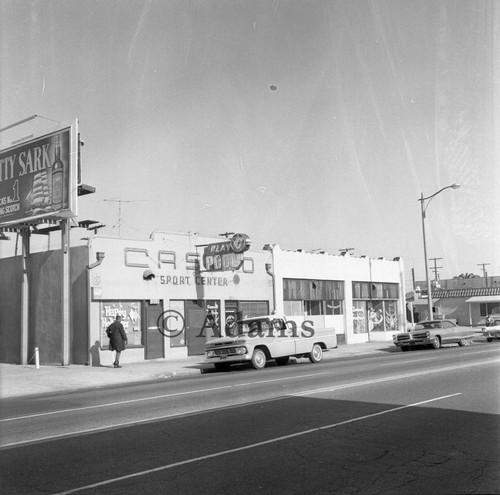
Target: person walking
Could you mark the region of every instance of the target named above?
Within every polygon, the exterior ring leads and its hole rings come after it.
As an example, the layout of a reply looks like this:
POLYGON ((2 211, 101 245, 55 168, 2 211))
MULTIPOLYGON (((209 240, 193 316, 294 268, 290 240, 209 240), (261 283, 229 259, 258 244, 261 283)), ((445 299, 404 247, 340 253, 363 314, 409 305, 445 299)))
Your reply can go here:
POLYGON ((121 315, 117 314, 115 320, 106 330, 107 335, 110 340, 109 345, 109 349, 116 352, 114 364, 114 368, 120 368, 122 367, 119 363, 121 352, 124 350, 127 343, 127 338, 121 319, 122 319, 121 315))

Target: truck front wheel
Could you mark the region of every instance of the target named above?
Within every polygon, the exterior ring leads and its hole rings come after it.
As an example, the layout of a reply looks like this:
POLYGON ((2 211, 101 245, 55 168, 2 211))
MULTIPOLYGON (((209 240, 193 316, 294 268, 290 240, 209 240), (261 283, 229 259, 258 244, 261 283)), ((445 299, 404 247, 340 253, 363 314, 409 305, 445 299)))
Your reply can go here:
POLYGON ((252 356, 251 363, 252 367, 257 370, 263 369, 266 365, 266 356, 263 350, 259 349, 255 349, 252 356))
POLYGON ((318 363, 322 360, 323 352, 321 346, 318 344, 314 344, 310 353, 308 357, 312 364, 313 363, 318 363))

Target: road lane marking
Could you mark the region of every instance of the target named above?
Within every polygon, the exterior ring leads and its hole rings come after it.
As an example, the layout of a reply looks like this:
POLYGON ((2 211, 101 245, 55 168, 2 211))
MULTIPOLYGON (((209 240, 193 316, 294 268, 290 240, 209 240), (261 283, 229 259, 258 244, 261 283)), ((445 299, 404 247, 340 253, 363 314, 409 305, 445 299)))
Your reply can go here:
POLYGON ((81 407, 33 414, 2 419, 1 418, 0 423, 21 420, 66 413, 71 413, 86 410, 96 409, 121 405, 161 399, 199 393, 204 393, 233 388, 264 383, 280 381, 284 381, 292 379, 296 379, 305 378, 322 374, 328 374, 331 372, 323 372, 319 373, 314 373, 290 377, 281 378, 250 382, 242 384, 228 385, 210 388, 208 389, 200 389, 189 391, 178 392, 149 397, 121 401, 81 407))
POLYGON ((450 366, 442 368, 436 368, 423 371, 422 369, 415 372, 396 375, 387 377, 368 380, 327 387, 289 394, 295 396, 300 396, 311 395, 319 393, 327 392, 368 385, 409 378, 418 377, 435 373, 451 371, 490 364, 500 363, 500 359, 494 359, 496 360, 485 361, 478 363, 471 363, 463 365, 450 366))
MULTIPOLYGON (((292 376, 291 377, 279 378, 260 381, 250 382, 248 382, 240 384, 232 385, 235 387, 241 387, 250 385, 254 385, 262 383, 268 383, 278 381, 284 381, 294 379, 298 377, 292 376)), ((314 373, 298 376, 301 378, 315 376, 327 374, 331 374, 331 372, 317 372, 319 373, 314 373)))
MULTIPOLYGON (((414 359, 409 357, 408 354, 405 354, 405 360, 401 360, 396 362, 379 364, 382 366, 392 366, 404 364, 410 364, 415 362, 435 360, 441 356, 438 354, 434 354, 434 356, 429 358, 424 358, 414 359)), ((499 352, 495 349, 487 349, 489 350, 473 351, 468 351, 467 356, 474 354, 483 354, 490 353, 493 351, 499 352)), ((455 355, 452 356, 455 357, 455 355)))
POLYGON ((104 481, 72 489, 56 494, 57 495, 69 495, 84 490, 88 490, 139 477, 181 466, 240 452, 275 443, 326 430, 387 414, 423 405, 461 395, 461 393, 456 393, 401 406, 354 418, 340 422, 310 429, 278 437, 248 445, 201 456, 138 472, 127 475, 109 479, 104 481))
POLYGON ((407 364, 413 364, 411 363, 426 361, 433 360, 437 359, 434 357, 433 358, 413 359, 411 359, 403 361, 394 362, 390 363, 385 363, 379 365, 381 366, 391 366, 407 364))
POLYGON ((467 351, 467 355, 474 354, 478 354, 491 353, 492 351, 498 353, 499 351, 499 349, 492 348, 492 349, 477 351, 467 351))

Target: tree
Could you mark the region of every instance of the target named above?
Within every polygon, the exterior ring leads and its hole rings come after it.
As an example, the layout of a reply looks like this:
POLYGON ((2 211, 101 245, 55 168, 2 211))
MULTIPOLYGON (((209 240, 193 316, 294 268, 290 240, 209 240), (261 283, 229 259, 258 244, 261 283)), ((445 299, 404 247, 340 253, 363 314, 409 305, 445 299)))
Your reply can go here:
POLYGON ((452 278, 457 279, 471 279, 476 278, 479 276, 472 273, 463 273, 461 274, 452 278))

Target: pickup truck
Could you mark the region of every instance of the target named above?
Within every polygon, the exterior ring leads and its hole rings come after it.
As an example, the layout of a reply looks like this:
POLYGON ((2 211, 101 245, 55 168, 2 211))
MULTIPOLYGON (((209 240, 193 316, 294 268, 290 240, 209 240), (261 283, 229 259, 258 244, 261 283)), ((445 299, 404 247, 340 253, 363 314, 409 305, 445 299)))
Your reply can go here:
POLYGON ((274 315, 258 316, 237 321, 237 335, 216 338, 208 341, 205 346, 205 364, 213 364, 218 371, 223 371, 229 369, 230 365, 236 363, 249 363, 254 369, 259 370, 264 368, 268 360, 274 360, 279 365, 286 365, 291 357, 307 357, 313 364, 322 361, 323 352, 337 347, 336 333, 333 328, 314 329, 311 321, 305 321, 299 328, 295 323, 274 315))
POLYGON ((403 351, 408 351, 411 347, 423 346, 438 349, 444 344, 456 343, 461 347, 472 341, 474 331, 471 327, 459 326, 453 321, 444 319, 442 320, 427 320, 416 324, 414 328, 409 332, 400 333, 393 335, 393 343, 403 351))

